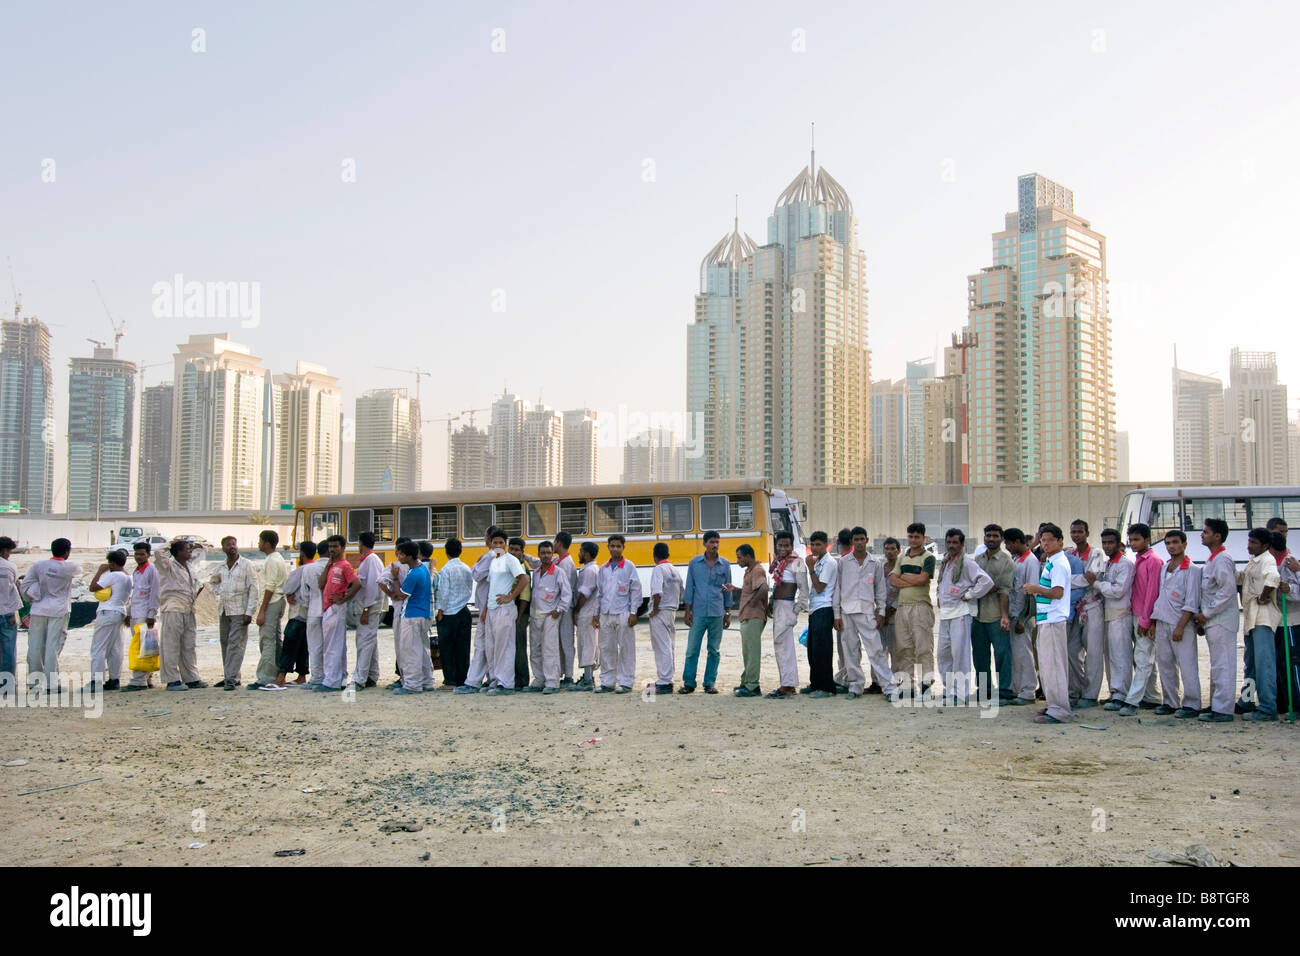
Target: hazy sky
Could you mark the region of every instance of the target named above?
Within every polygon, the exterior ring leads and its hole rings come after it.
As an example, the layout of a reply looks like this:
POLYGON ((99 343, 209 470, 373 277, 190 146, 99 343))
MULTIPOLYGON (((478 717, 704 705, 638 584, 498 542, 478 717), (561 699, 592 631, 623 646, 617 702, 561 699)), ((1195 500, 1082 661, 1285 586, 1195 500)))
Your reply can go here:
MULTIPOLYGON (((67 359, 112 334, 90 280, 127 324, 124 358, 165 363, 189 333, 227 330, 279 372, 303 357, 342 377, 348 417, 360 390, 415 382, 376 366, 431 368, 422 392, 428 417, 487 406, 503 387, 558 407, 679 411, 685 404, 685 344, 701 258, 731 226, 736 192, 742 227, 761 243, 775 198, 808 161, 808 123, 817 122, 817 158, 851 193, 867 258, 873 378, 902 378, 904 361, 929 354, 965 321, 966 276, 991 262, 990 237, 1016 203, 1016 176, 1037 171, 1075 190, 1076 211, 1108 238, 1119 428, 1131 432, 1134 479, 1172 478, 1170 367, 1175 342, 1182 367, 1224 376, 1230 347, 1278 350, 1283 379, 1300 389, 1294 302, 1282 292, 1294 268, 1299 14, 1291 3, 961 4, 702 3, 619 4, 201 3, 7 4, 1 27, 0 253, 12 256, 26 311, 52 324, 60 433, 65 429, 67 359), (180 273, 188 280, 260 282, 260 324, 152 316, 153 285, 180 273)), ((426 424, 426 487, 445 483, 444 424, 426 424)), ((606 450, 601 477, 617 480, 622 452, 606 450)), ((57 447, 56 508, 62 503, 66 448, 57 447)), ((149 385, 171 378, 170 365, 148 371, 149 385)), ((346 448, 344 489, 351 489, 351 448, 346 448)), ((0 305, 13 312, 7 277, 0 305)))

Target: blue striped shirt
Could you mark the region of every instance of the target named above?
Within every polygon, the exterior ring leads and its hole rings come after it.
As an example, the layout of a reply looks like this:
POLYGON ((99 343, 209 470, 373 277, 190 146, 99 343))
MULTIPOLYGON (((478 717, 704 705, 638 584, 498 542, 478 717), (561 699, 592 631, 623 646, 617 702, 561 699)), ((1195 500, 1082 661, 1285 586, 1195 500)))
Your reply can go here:
POLYGON ((458 558, 453 558, 448 561, 439 572, 437 583, 435 607, 447 616, 459 613, 469 602, 474 586, 471 569, 458 558))

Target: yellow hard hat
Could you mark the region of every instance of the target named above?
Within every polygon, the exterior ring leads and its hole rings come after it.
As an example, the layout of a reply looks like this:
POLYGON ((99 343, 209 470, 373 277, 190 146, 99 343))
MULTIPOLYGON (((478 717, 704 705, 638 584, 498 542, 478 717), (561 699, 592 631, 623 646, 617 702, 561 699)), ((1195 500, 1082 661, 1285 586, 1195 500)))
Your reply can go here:
POLYGON ((111 587, 104 587, 93 592, 93 595, 97 601, 102 602, 107 601, 111 596, 111 587))

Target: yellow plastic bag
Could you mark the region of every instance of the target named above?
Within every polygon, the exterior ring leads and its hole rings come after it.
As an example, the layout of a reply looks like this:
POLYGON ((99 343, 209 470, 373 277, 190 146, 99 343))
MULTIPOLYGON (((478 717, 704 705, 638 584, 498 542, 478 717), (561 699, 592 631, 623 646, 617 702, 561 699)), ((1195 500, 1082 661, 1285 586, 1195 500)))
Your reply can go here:
MULTIPOLYGON (((147 673, 156 672, 160 669, 160 659, 159 654, 155 652, 150 656, 141 656, 141 647, 149 627, 146 623, 141 623, 134 626, 128 652, 128 662, 130 670, 147 673)), ((158 645, 157 634, 156 630, 149 635, 151 639, 148 643, 155 649, 158 645)))

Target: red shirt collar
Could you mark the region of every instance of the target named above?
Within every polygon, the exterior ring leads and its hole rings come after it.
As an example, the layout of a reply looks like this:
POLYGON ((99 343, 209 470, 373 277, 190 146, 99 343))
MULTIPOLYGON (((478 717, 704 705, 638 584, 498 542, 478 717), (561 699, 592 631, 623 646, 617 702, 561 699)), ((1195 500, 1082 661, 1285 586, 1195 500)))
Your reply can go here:
POLYGON ((543 574, 555 573, 556 568, 556 564, 553 560, 547 567, 538 569, 539 573, 543 574))
POLYGON ((1089 559, 1091 552, 1091 546, 1089 545, 1085 550, 1081 550, 1076 547, 1075 552, 1078 557, 1085 562, 1089 559))
POLYGON ((1281 567, 1283 562, 1290 553, 1288 549, 1281 554, 1282 555, 1276 557, 1275 560, 1278 567, 1281 567))
POLYGON ((1183 559, 1179 566, 1178 565, 1179 570, 1186 570, 1191 566, 1191 562, 1188 556, 1184 555, 1183 559))
POLYGON ((1017 559, 1017 563, 1023 563, 1032 553, 1032 549, 1026 549, 1017 559))
MULTIPOLYGON (((626 558, 620 558, 619 562, 616 566, 617 568, 622 569, 626 562, 626 558)), ((615 566, 612 557, 610 560, 606 562, 606 567, 615 566)))
POLYGON ((66 557, 62 557, 52 556, 51 560, 58 561, 66 561, 67 559, 66 557))
POLYGON ((1209 558, 1209 560, 1213 560, 1217 555, 1225 550, 1226 546, 1221 544, 1219 547, 1211 551, 1209 558))
POLYGON ((1113 564, 1117 562, 1123 558, 1123 550, 1117 551, 1116 555, 1110 559, 1108 563, 1113 564))
POLYGON ((134 573, 143 573, 149 568, 150 564, 147 560, 143 565, 138 565, 134 573))
POLYGON ((667 558, 656 562, 656 565, 671 564, 671 558, 667 558))

